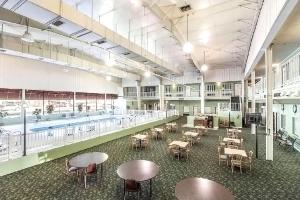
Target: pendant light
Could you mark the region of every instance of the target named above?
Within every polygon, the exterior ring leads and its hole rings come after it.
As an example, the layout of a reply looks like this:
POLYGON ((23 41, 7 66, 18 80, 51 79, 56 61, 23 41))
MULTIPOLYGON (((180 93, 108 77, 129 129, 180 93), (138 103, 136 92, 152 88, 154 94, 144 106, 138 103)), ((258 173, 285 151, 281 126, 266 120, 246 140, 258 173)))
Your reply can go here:
POLYGON ((207 71, 208 70, 208 66, 206 65, 205 56, 205 50, 204 53, 204 62, 202 66, 201 67, 201 71, 207 71))
POLYGON ((33 39, 31 34, 29 32, 29 20, 27 17, 26 24, 26 30, 23 35, 22 34, 21 40, 25 42, 32 43, 34 42, 34 39, 33 39))
POLYGON ((187 14, 187 40, 184 44, 183 47, 183 51, 186 53, 190 54, 193 50, 193 45, 189 42, 188 33, 188 20, 189 14, 187 14))

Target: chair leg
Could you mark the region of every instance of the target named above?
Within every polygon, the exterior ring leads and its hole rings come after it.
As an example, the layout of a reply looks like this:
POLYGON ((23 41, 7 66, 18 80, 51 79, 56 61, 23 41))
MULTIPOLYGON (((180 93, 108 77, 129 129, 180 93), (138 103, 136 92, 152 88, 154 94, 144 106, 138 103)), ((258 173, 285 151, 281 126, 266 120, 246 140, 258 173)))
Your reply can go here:
POLYGON ((86 189, 87 187, 87 176, 85 174, 84 179, 84 183, 86 189))
POLYGON ((233 173, 234 166, 232 165, 231 167, 232 171, 232 175, 233 173))
POLYGON ((242 175, 242 167, 240 165, 240 172, 242 175))

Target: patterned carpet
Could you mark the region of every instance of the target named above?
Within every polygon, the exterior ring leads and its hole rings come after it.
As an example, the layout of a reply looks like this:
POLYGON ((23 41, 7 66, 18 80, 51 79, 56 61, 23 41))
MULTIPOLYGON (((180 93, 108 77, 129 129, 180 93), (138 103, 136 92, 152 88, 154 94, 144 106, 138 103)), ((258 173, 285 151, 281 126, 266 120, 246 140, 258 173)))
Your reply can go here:
MULTIPOLYGON (((122 183, 116 172, 118 166, 127 161, 135 159, 144 159, 153 161, 160 166, 160 174, 154 179, 153 186, 153 194, 152 199, 159 200, 171 200, 175 199, 174 192, 175 184, 186 177, 201 177, 216 181, 220 183, 233 192, 237 200, 251 199, 268 200, 274 199, 279 200, 293 200, 300 199, 300 153, 287 150, 276 143, 274 145, 274 162, 264 161, 264 147, 265 141, 263 135, 259 135, 259 158, 254 160, 253 171, 246 170, 242 175, 237 170, 233 175, 230 169, 225 165, 219 166, 217 154, 218 135, 224 135, 225 129, 217 131, 209 131, 208 135, 203 137, 201 144, 193 146, 191 155, 188 161, 184 161, 172 160, 167 154, 167 144, 165 140, 161 141, 152 141, 150 150, 144 150, 138 151, 129 149, 128 137, 119 139, 111 142, 88 149, 84 152, 95 151, 105 152, 110 156, 105 164, 104 175, 104 179, 96 184, 95 181, 86 189, 72 178, 65 175, 64 158, 59 159, 5 176, 0 178, 0 199, 6 200, 13 199, 19 200, 23 199, 38 200, 55 200, 93 199, 106 200, 115 200, 122 199, 122 183)), ((243 135, 247 152, 254 149, 255 137, 249 134, 249 129, 243 129, 243 135)), ((142 184, 142 199, 148 199, 148 194, 147 185, 142 184)), ((169 134, 168 137, 172 139, 180 138, 181 134, 180 128, 177 133, 169 134)), ((185 117, 177 121, 181 124, 185 123, 185 117)), ((127 198, 131 200, 137 199, 134 194, 127 198)), ((69 159, 76 154, 68 156, 69 159)))

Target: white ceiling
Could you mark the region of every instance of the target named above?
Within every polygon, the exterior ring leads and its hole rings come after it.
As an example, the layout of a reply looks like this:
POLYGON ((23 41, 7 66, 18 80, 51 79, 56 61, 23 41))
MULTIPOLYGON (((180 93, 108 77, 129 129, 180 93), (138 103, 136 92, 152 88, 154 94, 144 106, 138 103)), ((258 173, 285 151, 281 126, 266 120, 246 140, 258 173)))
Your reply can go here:
POLYGON ((186 39, 186 13, 180 12, 179 7, 187 4, 191 5, 192 10, 188 11, 190 15, 189 20, 189 39, 193 44, 195 48, 194 54, 197 63, 203 64, 203 51, 206 50, 206 63, 211 67, 222 67, 243 66, 252 32, 252 26, 256 14, 260 5, 260 1, 250 0, 166 0, 145 0, 136 6, 130 2, 134 1, 139 2, 138 0, 100 0, 96 1, 88 0, 63 0, 87 15, 92 16, 106 26, 140 45, 167 61, 187 70, 195 67, 190 58, 182 50, 182 45, 170 30, 165 29, 161 19, 151 12, 151 6, 156 5, 164 12, 163 20, 170 20, 176 27, 179 31, 182 38, 186 39))
MULTIPOLYGON (((62 0, 66 3, 75 7, 81 12, 91 17, 112 30, 141 46, 160 58, 171 64, 182 71, 191 71, 195 70, 195 65, 201 65, 204 61, 202 52, 206 51, 206 63, 210 68, 239 67, 243 67, 252 34, 256 16, 258 14, 262 0, 62 0), (187 23, 186 16, 188 12, 189 16, 189 41, 193 43, 194 47, 194 51, 191 56, 185 54, 182 50, 182 44, 186 41, 187 35, 186 27, 187 23), (187 12, 180 12, 179 6, 190 5, 192 9, 187 12), (158 7, 162 14, 158 16, 153 10, 154 7, 158 7), (164 21, 170 21, 173 27, 166 27, 164 21)), ((68 22, 63 24, 57 29, 67 34, 73 34, 78 31, 80 31, 74 36, 87 42, 101 39, 99 35, 93 35, 93 33, 87 33, 82 28, 73 23, 68 22)), ((56 36, 51 38, 52 42, 70 46, 73 48, 82 49, 87 53, 99 56, 99 49, 90 45, 83 45, 79 41, 67 40, 56 36)), ((3 6, 9 9, 14 10, 21 14, 26 12, 26 5, 31 4, 25 1, 21 7, 15 9, 11 8, 14 4, 8 5, 9 2, 17 2, 18 0, 11 0, 3 6)), ((47 19, 52 19, 56 17, 49 12, 38 13, 38 7, 35 12, 32 12, 32 16, 41 15, 41 21, 47 24, 47 19)), ((33 35, 42 40, 47 40, 47 35, 45 30, 42 35, 33 31, 33 35)), ((162 73, 173 73, 163 68, 154 65, 155 69, 162 73)), ((117 53, 124 51, 124 48, 117 48, 113 50, 117 53)), ((114 45, 106 41, 105 45, 114 45)), ((137 56, 132 55, 133 60, 137 56)), ((30 18, 29 13, 25 15, 30 18)), ((106 49, 111 46, 105 46, 106 49)), ((18 35, 22 33, 20 30, 18 35)), ((0 0, 0 3, 5 0, 0 0)), ((101 56, 105 55, 100 53, 101 56)))

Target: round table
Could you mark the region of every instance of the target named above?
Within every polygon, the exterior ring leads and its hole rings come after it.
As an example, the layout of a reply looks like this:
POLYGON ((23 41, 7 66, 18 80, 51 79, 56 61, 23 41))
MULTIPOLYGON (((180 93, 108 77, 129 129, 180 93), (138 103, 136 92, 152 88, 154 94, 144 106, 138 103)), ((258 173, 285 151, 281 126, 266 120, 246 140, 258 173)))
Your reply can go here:
POLYGON ((118 167, 117 172, 118 176, 124 180, 124 195, 125 193, 125 181, 128 180, 134 180, 138 182, 146 181, 150 180, 150 197, 152 194, 152 178, 154 178, 159 172, 159 167, 153 162, 145 160, 134 160, 124 163, 118 167))
POLYGON ((234 200, 234 197, 232 193, 222 185, 216 182, 207 179, 201 178, 189 178, 182 180, 178 183, 177 184, 175 188, 175 196, 176 196, 178 200, 210 200, 234 200))
POLYGON ((76 156, 72 158, 71 158, 69 162, 70 166, 80 168, 87 168, 89 164, 96 163, 94 164, 99 165, 100 163, 101 169, 101 178, 103 173, 103 168, 102 164, 108 159, 108 155, 106 153, 96 152, 90 152, 88 153, 84 153, 76 156))

